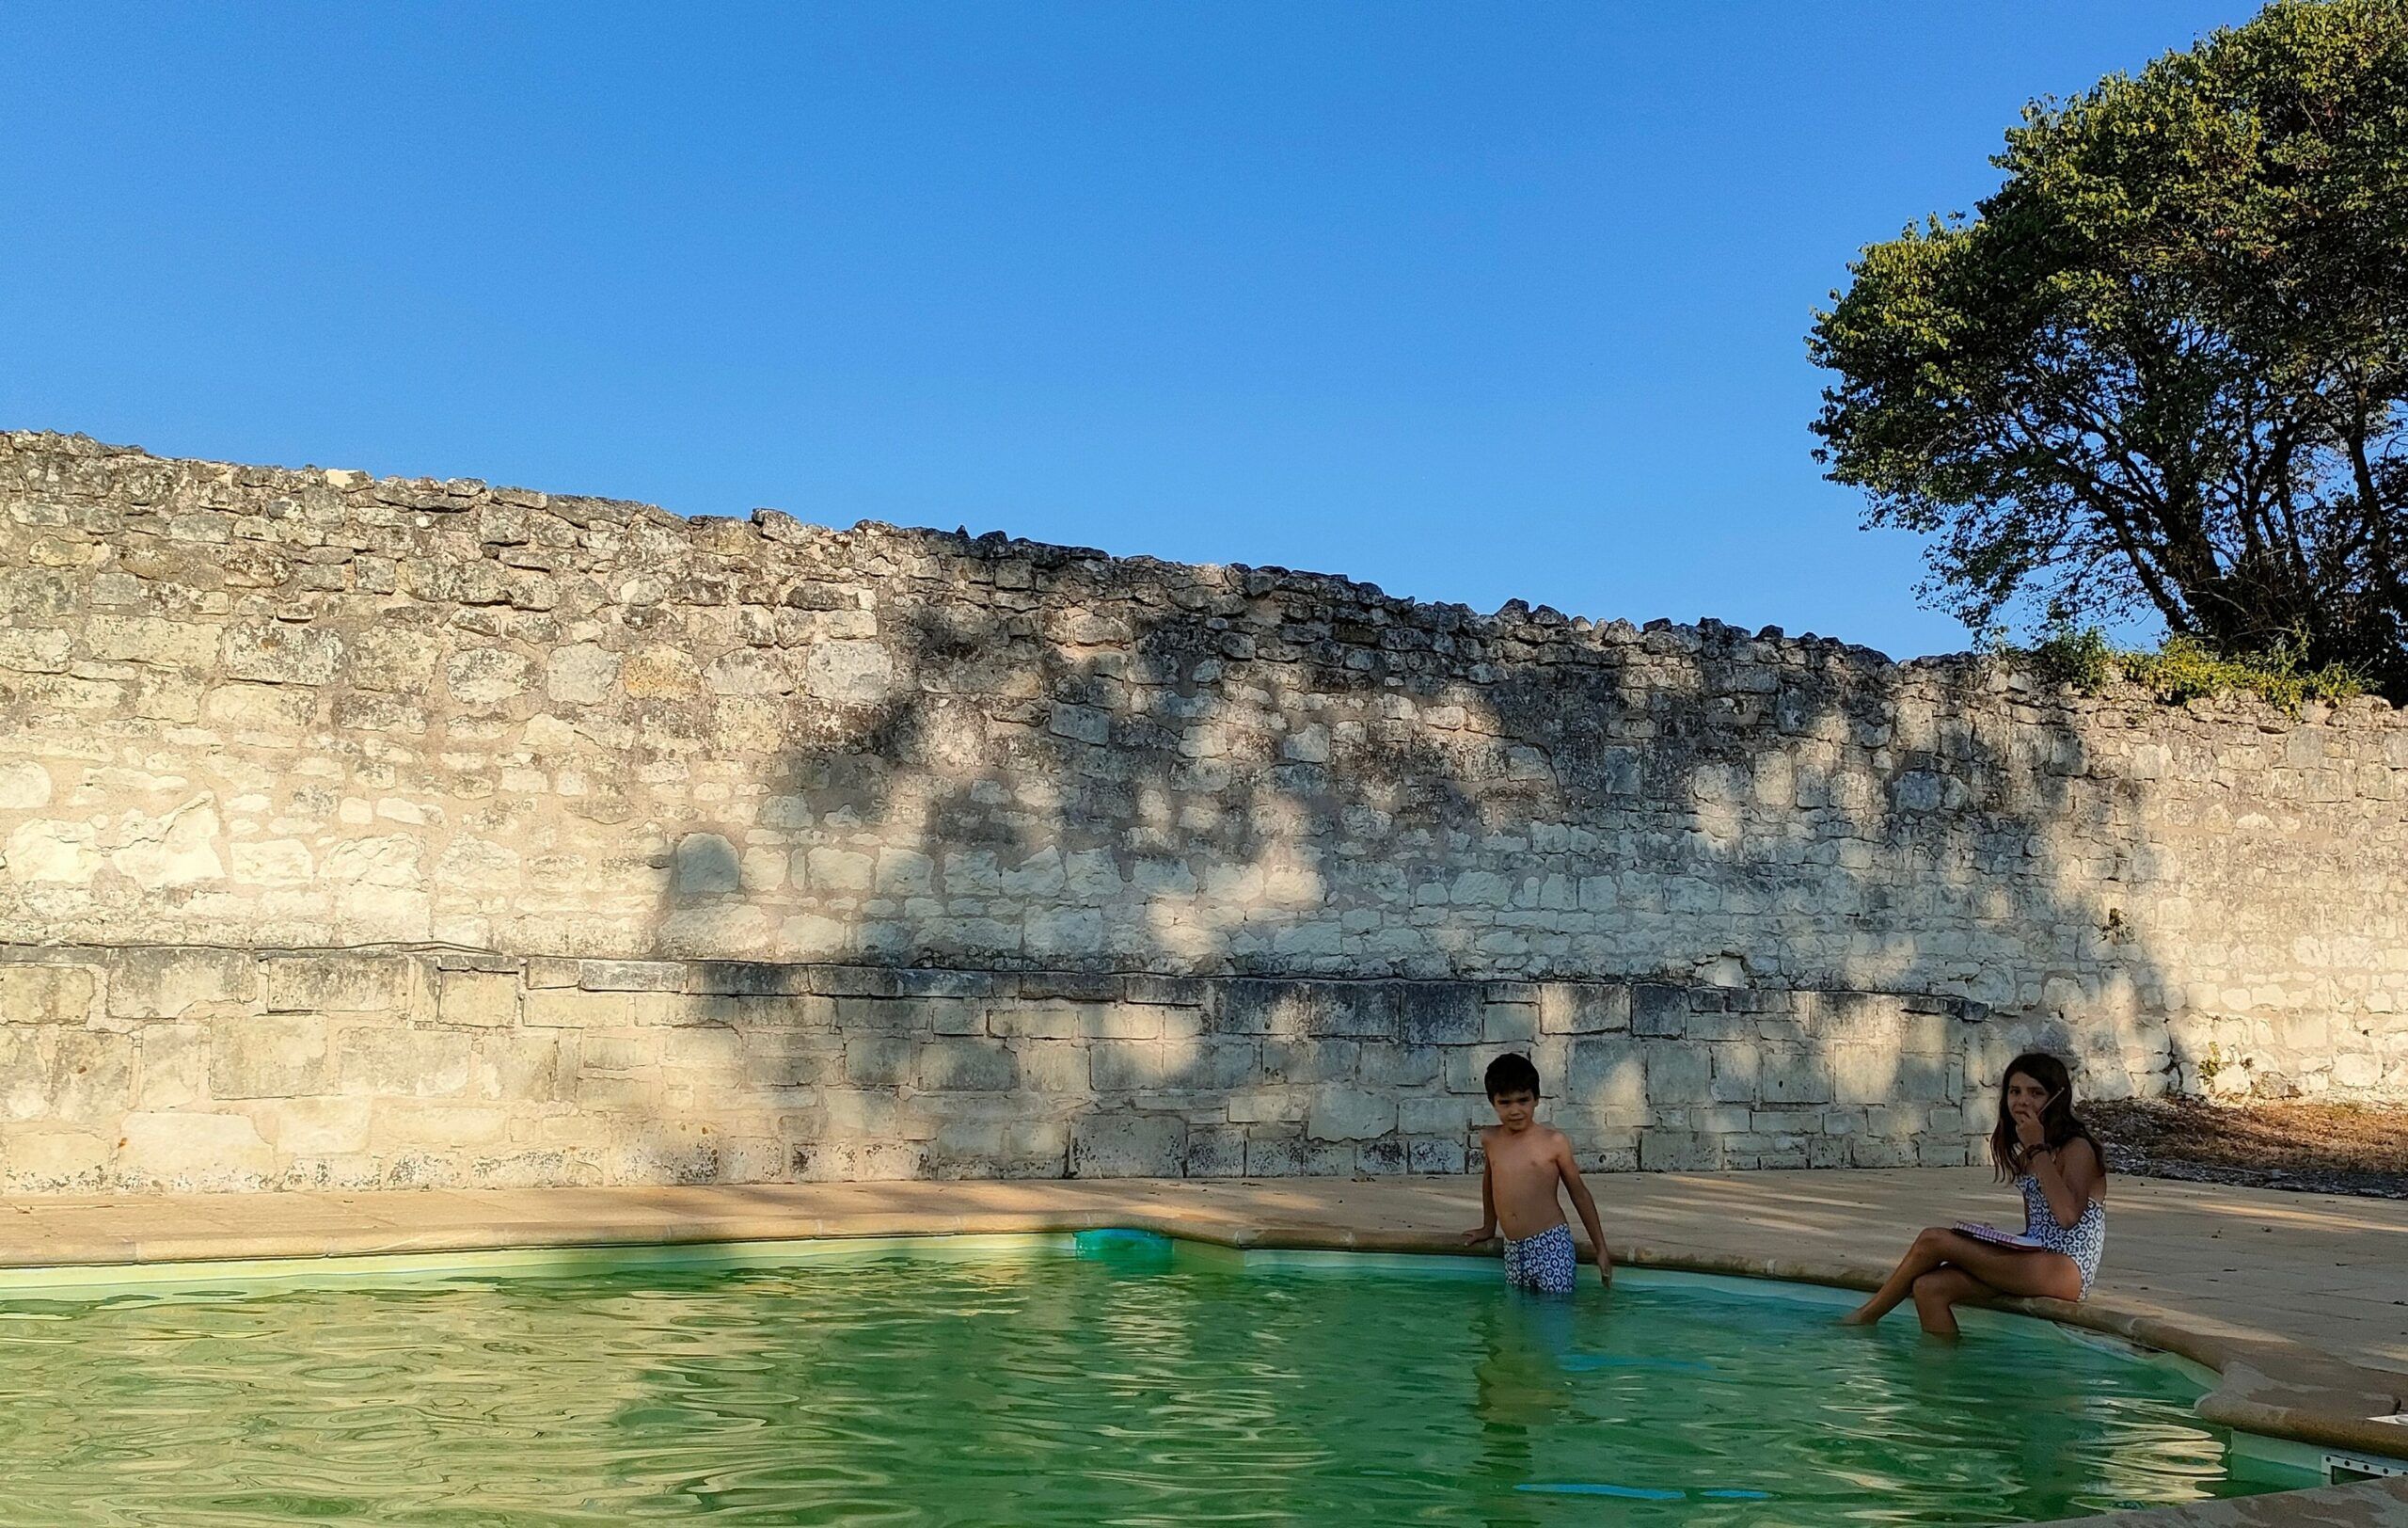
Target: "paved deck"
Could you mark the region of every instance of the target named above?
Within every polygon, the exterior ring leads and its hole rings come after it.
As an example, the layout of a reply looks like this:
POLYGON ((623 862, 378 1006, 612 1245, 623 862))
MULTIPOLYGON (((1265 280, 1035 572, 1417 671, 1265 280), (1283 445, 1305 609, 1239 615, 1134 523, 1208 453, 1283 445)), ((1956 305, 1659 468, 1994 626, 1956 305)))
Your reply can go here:
MULTIPOLYGON (((1457 1177, 1366 1180, 974 1182, 28 1199, 0 1200, 0 1267, 388 1252, 1135 1226, 1239 1245, 1422 1249, 1447 1246, 1478 1218, 1478 1180, 1457 1177)), ((2408 1426, 2375 1420, 2408 1412, 2408 1204, 2124 1178, 2113 1184, 2106 1265, 2090 1299, 2079 1308, 2035 1300, 2027 1308, 2174 1350, 2220 1370, 2225 1383, 2200 1408, 2212 1422, 2325 1444, 2408 1456, 2408 1426)), ((1980 1170, 1613 1175, 1596 1182, 1616 1255, 1635 1265, 1789 1277, 1869 1288, 1919 1226, 1962 1218, 2012 1219, 2020 1205, 1980 1170)))

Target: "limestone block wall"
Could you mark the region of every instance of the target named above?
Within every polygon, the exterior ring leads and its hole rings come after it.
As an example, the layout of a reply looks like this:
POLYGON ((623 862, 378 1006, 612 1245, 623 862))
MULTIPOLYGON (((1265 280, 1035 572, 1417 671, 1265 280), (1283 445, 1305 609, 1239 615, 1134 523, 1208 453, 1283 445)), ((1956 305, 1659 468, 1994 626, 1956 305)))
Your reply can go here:
MULTIPOLYGON (((154 1181, 116 1156, 95 1169, 54 1130, 62 1120, 135 1152, 135 1118, 250 1119, 284 1096, 352 1120, 388 1096, 357 1061, 294 1062, 307 1089, 147 1105, 150 1027, 250 1052, 382 1029, 431 1069, 426 1098, 456 1102, 448 1058, 502 1048, 414 1008, 276 1008, 277 963, 304 957, 515 978, 518 1016, 560 1007, 559 962, 660 971, 661 992, 717 1000, 712 970, 866 971, 962 993, 797 992, 866 1058, 962 1040, 1085 1059, 1082 1085, 1046 1060, 990 1095, 885 1071, 892 1122, 811 1156, 851 1171, 1075 1170, 1075 1153, 939 1150, 926 1097, 955 1090, 1046 1119, 1155 1117, 1094 1077, 1117 1034, 945 1033, 974 999, 989 1026, 1035 981, 1337 982, 1346 990, 1479 992, 1484 1029, 1495 991, 1682 991, 1801 1014, 1830 993, 1940 1005, 1997 1046, 2039 1042, 2074 1055, 2091 1090, 2408 1093, 2408 719, 2371 700, 2291 717, 2253 705, 2072 694, 1967 659, 1899 664, 1830 640, 1413 603, 1341 580, 1267 569, 1178 566, 1069 549, 869 525, 827 531, 774 512, 689 521, 644 505, 440 482, 164 460, 71 437, 0 434, 0 941, 11 942, 0 1026, 24 1058, 0 1133, 11 1183, 154 1181), (253 986, 173 1014, 112 1011, 118 964, 168 947, 252 963, 253 986), (93 982, 85 1020, 22 1018, 54 997, 56 962, 93 982), (129 1066, 124 1128, 111 1135, 88 1062, 129 1066)), ((1796 1151, 1726 1111, 1783 1098, 1725 1099, 1708 1130, 1671 1093, 1601 1131, 1596 1150, 1671 1161, 1703 1135, 1735 1162, 1846 1157, 1877 1127, 1796 1151)), ((1311 1123, 1229 1117, 1255 1087, 1286 1086, 1257 1034, 1251 1074, 1177 1108, 1182 1169, 1231 1170, 1213 1132, 1311 1123)), ((667 1036, 714 1027, 647 1023, 666 1071, 643 1109, 660 1130, 697 1130, 727 1103, 667 1036)), ((1381 1160, 1455 1135, 1406 1127, 1410 1082, 1348 1035, 1345 1079, 1398 1104, 1381 1160)), ((394 1125, 331 1154, 362 1183, 432 1147, 394 1125)), ((1885 1032, 1830 1017, 1797 1042, 1806 1076, 1885 1032)), ((782 1146, 715 1158, 738 1177, 819 1171, 782 1146)), ((606 1128, 577 1071, 546 1129, 606 1128)), ((600 996, 572 1029, 621 1041, 610 1016, 667 1001, 600 996)), ((601 1137, 561 1146, 562 1182, 607 1170, 601 1137)), ((513 1150, 460 1181, 528 1181, 539 1157, 513 1150)), ((1632 1032, 1651 1058, 1741 1041, 1632 1032)), ((302 1153, 227 1180, 293 1182, 302 1153)), ((1961 1121, 1924 1128, 1945 1153, 1961 1121)))
POLYGON ((66 947, 0 951, 0 1062, 11 1081, 5 1180, 10 1189, 355 1187, 1018 1176, 1259 1176, 1460 1171, 1477 1164, 1485 1065, 1511 1049, 1543 1068, 1552 1113, 1592 1170, 1963 1164, 1996 1106, 1967 1088, 1995 1067, 2001 1037, 1965 1002, 1911 995, 1598 982, 1192 978, 410 954, 66 947))

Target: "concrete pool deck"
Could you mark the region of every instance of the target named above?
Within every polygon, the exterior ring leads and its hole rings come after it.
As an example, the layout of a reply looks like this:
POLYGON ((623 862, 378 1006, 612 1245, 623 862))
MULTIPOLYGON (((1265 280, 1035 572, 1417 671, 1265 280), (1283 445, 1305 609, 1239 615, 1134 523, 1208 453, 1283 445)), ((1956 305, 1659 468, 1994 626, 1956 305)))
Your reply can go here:
MULTIPOLYGON (((0 1199, 0 1266, 18 1268, 540 1248, 1135 1227, 1237 1246, 1427 1250, 1451 1247, 1478 1216, 1478 1178, 993 1181, 0 1199)), ((2018 1307, 2174 1351, 2218 1371, 2224 1383, 2200 1404, 2204 1418, 2237 1429, 2355 1451, 2408 1457, 2408 1204, 2120 1177, 2111 1187, 2108 1255, 2093 1297, 2080 1307, 2033 1300, 2018 1307)), ((1963 1218, 2012 1220, 2020 1205, 1983 1170, 1945 1169, 1616 1175, 1594 1180, 1616 1256, 1627 1264, 1870 1287, 1920 1226, 1963 1218)), ((2408 1521, 2408 1481, 2342 1491, 2338 1518, 2189 1517, 2188 1521, 2408 1521)), ((2316 1507, 2314 1492, 2219 1504, 2236 1511, 2316 1507)))

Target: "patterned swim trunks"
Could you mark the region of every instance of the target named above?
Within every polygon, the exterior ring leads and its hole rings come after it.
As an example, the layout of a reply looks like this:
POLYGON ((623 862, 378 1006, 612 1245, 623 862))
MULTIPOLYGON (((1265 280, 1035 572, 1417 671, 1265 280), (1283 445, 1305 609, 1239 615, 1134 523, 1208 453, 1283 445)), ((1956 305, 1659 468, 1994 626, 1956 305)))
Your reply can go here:
POLYGON ((1560 1295, 1571 1294, 1575 1287, 1577 1265, 1575 1243, 1567 1222, 1560 1222, 1547 1230, 1523 1240, 1503 1239, 1503 1251, 1508 1286, 1560 1295))

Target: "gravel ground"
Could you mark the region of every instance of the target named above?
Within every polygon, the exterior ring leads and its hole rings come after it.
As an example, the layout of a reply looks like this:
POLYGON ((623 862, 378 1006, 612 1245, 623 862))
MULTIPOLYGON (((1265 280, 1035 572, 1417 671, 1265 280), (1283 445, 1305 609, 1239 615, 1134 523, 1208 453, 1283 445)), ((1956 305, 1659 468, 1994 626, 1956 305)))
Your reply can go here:
POLYGON ((2408 1105, 2350 1105, 2299 1102, 2213 1104, 2194 1100, 2166 1099, 2088 1104, 2082 1108, 2083 1118, 2106 1144, 2110 1170, 2128 1174, 2321 1193, 2408 1200, 2408 1105))

